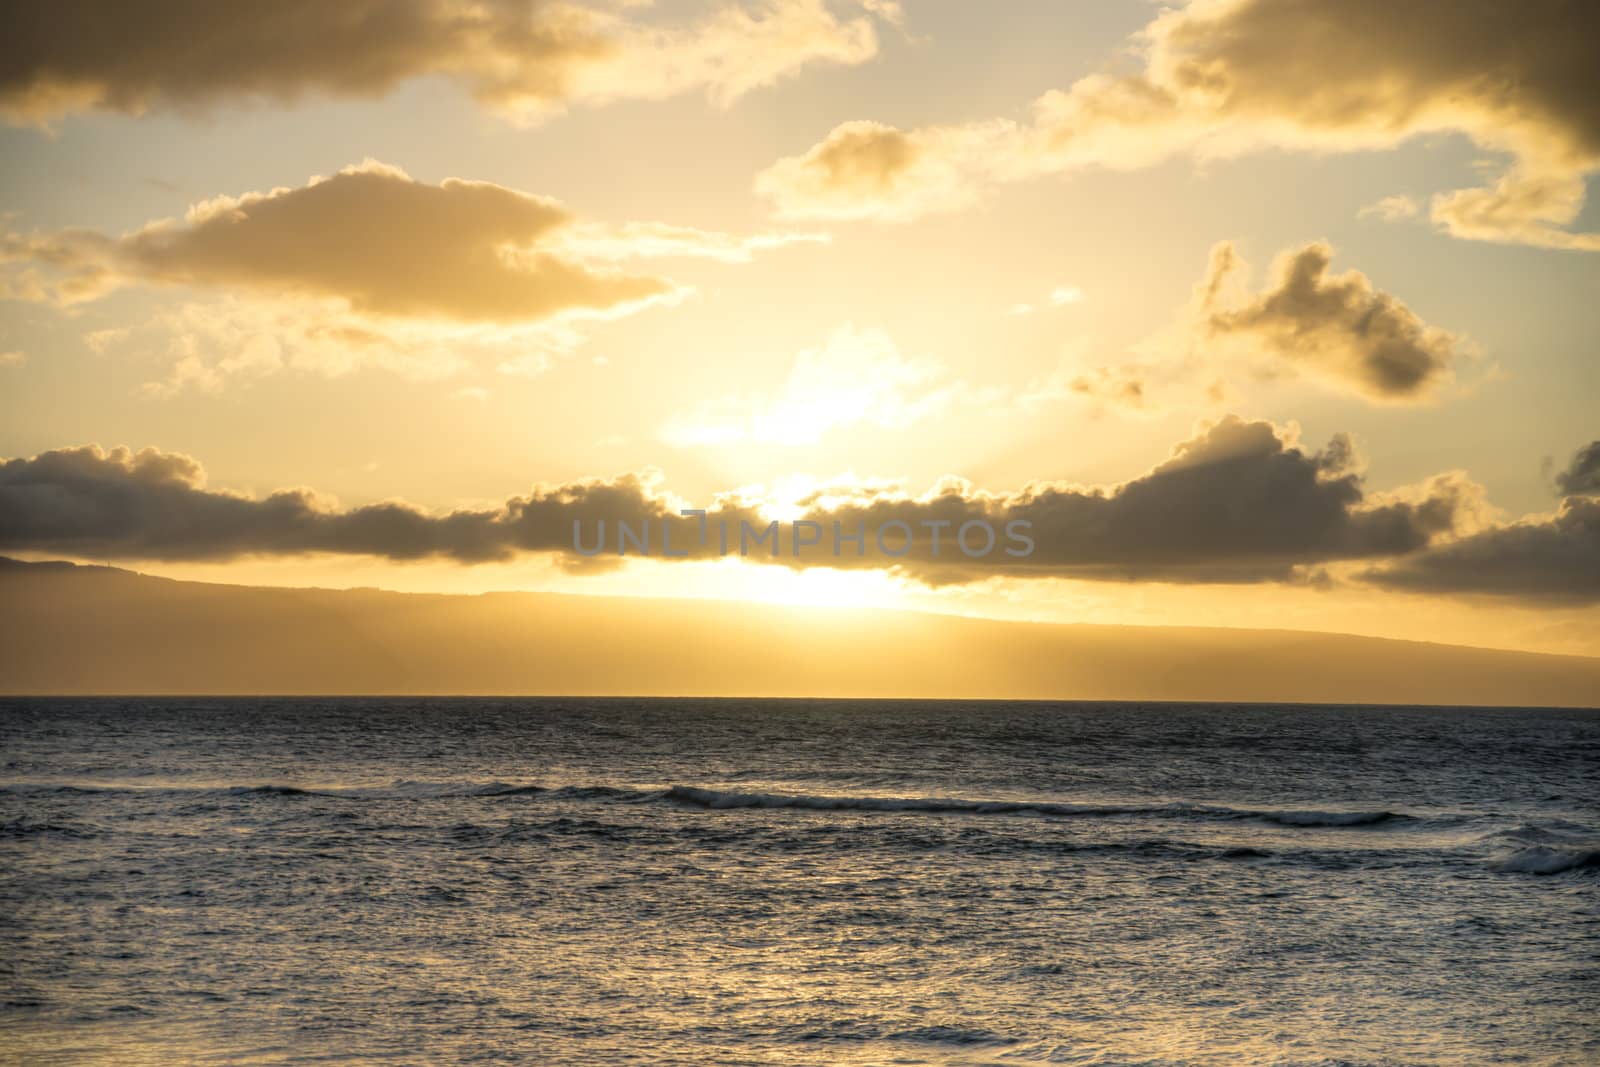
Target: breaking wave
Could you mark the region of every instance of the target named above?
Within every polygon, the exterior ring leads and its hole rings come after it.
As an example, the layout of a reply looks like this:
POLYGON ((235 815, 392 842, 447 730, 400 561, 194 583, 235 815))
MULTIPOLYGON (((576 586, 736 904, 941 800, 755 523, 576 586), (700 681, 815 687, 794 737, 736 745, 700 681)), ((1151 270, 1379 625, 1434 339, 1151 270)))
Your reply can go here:
POLYGON ((1257 820, 1295 828, 1363 827, 1414 820, 1414 816, 1383 810, 1336 811, 1293 809, 1254 809, 1183 803, 1156 805, 1113 805, 1021 800, 991 800, 948 798, 904 798, 869 796, 817 796, 792 794, 722 791, 676 784, 666 791, 664 798, 682 805, 713 810, 749 808, 830 811, 995 814, 1028 814, 1052 817, 1130 817, 1147 816, 1225 820, 1257 820))
POLYGON ((1574 870, 1600 868, 1600 848, 1588 847, 1561 847, 1536 846, 1519 850, 1492 863, 1492 869, 1504 873, 1518 873, 1540 875, 1549 875, 1574 870))
POLYGON ((542 797, 553 800, 586 800, 640 803, 664 802, 682 807, 710 811, 746 809, 988 815, 1029 815, 1053 818, 1144 817, 1222 821, 1259 821, 1290 828, 1365 828, 1416 821, 1420 817, 1386 810, 1257 809, 1196 803, 1126 804, 1014 799, 980 799, 949 797, 838 796, 723 790, 686 785, 650 790, 605 786, 548 786, 507 782, 436 782, 401 780, 385 785, 361 786, 269 783, 225 784, 160 781, 128 782, 25 782, 0 785, 0 792, 181 792, 239 797, 314 797, 349 800, 422 800, 464 798, 542 797))

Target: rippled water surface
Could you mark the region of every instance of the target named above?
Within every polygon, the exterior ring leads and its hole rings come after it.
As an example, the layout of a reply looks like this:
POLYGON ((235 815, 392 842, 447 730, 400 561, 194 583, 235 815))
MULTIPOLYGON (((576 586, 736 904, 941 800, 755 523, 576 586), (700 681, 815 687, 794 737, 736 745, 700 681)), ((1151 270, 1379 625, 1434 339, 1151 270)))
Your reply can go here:
POLYGON ((1564 711, 808 701, 146 700, 0 701, 0 1061, 37 1064, 310 1063, 1153 1065, 1589 1065, 1600 1055, 1600 714, 1564 711))

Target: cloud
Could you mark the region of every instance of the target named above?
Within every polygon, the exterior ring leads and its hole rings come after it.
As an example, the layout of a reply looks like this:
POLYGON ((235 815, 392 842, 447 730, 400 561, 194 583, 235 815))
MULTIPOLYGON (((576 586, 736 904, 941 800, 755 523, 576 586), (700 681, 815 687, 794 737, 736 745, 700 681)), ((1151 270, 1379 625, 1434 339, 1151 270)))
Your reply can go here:
POLYGON ((173 560, 226 559, 250 554, 285 555, 318 552, 368 555, 400 560, 440 557, 468 563, 507 559, 519 552, 562 551, 572 547, 571 521, 646 515, 658 518, 674 513, 636 477, 539 489, 496 508, 434 514, 394 501, 345 510, 305 489, 281 490, 261 499, 206 488, 205 471, 193 457, 146 448, 140 452, 85 446, 0 463, 0 546, 12 550, 31 548, 91 557, 173 560))
POLYGON ((691 412, 671 417, 661 431, 662 439, 677 446, 730 445, 751 442, 788 445, 811 444, 833 430, 861 423, 898 431, 948 409, 963 389, 962 384, 943 381, 942 369, 931 361, 906 359, 890 337, 882 331, 847 326, 835 331, 824 344, 799 352, 783 384, 774 396, 734 394, 702 405, 691 412))
POLYGON ((764 233, 741 237, 725 233, 652 222, 631 222, 615 226, 581 222, 568 227, 560 241, 563 250, 587 259, 624 260, 634 258, 703 258, 732 263, 749 263, 756 252, 798 244, 828 244, 832 238, 826 233, 764 233))
POLYGON ((1073 377, 1066 385, 1068 391, 1089 398, 1112 404, 1138 409, 1146 408, 1150 402, 1150 372, 1140 365, 1101 365, 1089 368, 1073 377))
MULTIPOLYGON (((1067 307, 1081 303, 1085 296, 1080 287, 1063 285, 1053 288, 1048 294, 1043 306, 1054 308, 1067 307)), ((1008 308, 1008 315, 1026 315, 1038 310, 1038 305, 1021 301, 1008 308)))
POLYGON ((697 257, 738 264, 765 250, 826 240, 826 235, 777 233, 740 236, 656 222, 604 223, 577 219, 557 201, 486 182, 451 179, 430 185, 386 164, 369 160, 299 187, 215 198, 195 204, 183 220, 157 220, 119 238, 85 230, 0 234, 0 296, 72 306, 135 284, 195 292, 199 298, 158 310, 138 328, 95 332, 84 341, 99 352, 132 342, 165 345, 175 360, 170 376, 149 386, 153 392, 222 388, 226 382, 292 369, 333 375, 379 366, 414 380, 437 380, 462 370, 476 354, 522 374, 577 346, 576 327, 580 322, 610 319, 681 299, 688 291, 665 278, 618 267, 625 260, 697 257))
POLYGON ((282 373, 336 379, 368 370, 389 373, 411 383, 437 383, 489 366, 506 375, 535 377, 574 353, 588 338, 571 324, 547 323, 509 327, 372 322, 325 304, 224 298, 207 302, 188 302, 158 309, 136 328, 87 334, 84 341, 99 355, 125 355, 146 361, 164 358, 171 362, 165 377, 143 383, 141 393, 163 398, 191 390, 210 394, 282 373))
POLYGON ((375 322, 349 313, 336 302, 245 300, 225 296, 211 301, 193 301, 158 308, 136 327, 91 333, 84 340, 97 354, 131 355, 143 359, 166 358, 171 364, 165 377, 142 384, 145 395, 164 397, 190 390, 210 393, 282 373, 338 378, 366 370, 380 370, 413 382, 439 382, 464 373, 477 362, 505 358, 534 344, 554 327, 539 325, 516 328, 460 327, 441 328, 429 323, 375 322))
POLYGON ((908 221, 927 214, 959 209, 977 201, 977 193, 966 175, 991 134, 985 127, 936 129, 909 133, 876 122, 852 120, 837 127, 803 155, 780 160, 757 177, 754 190, 774 202, 779 217, 846 220, 871 218, 883 221, 908 221))
POLYGON ((1359 270, 1331 276, 1332 247, 1319 241, 1279 255, 1267 288, 1253 295, 1236 293, 1245 266, 1230 242, 1215 245, 1208 272, 1198 291, 1197 323, 1202 341, 1239 343, 1267 367, 1303 371, 1327 385, 1382 403, 1405 403, 1428 399, 1450 380, 1461 339, 1448 331, 1429 326, 1394 296, 1377 289, 1359 270))
POLYGON ((1357 217, 1364 218, 1376 217, 1386 222, 1396 222, 1416 217, 1421 213, 1421 207, 1414 198, 1403 194, 1395 194, 1381 199, 1360 209, 1357 217))
POLYGON ((757 188, 786 217, 872 218, 895 222, 972 203, 990 185, 1094 166, 1137 169, 1183 153, 1200 159, 1230 157, 1273 147, 1323 152, 1389 149, 1423 133, 1457 133, 1509 158, 1509 165, 1489 186, 1439 194, 1430 205, 1433 222, 1457 237, 1582 250, 1600 250, 1600 234, 1567 231, 1583 205, 1585 176, 1600 168, 1600 74, 1591 42, 1600 36, 1600 6, 1563 0, 1479 5, 1465 16, 1456 0, 1419 0, 1396 7, 1382 0, 1195 0, 1158 16, 1135 37, 1143 68, 1131 73, 1098 72, 1036 99, 1029 122, 1004 120, 904 131, 858 122, 837 128, 811 151, 778 161, 757 179, 757 188))
POLYGON ((416 181, 399 169, 370 160, 299 187, 213 199, 193 205, 184 221, 162 219, 117 239, 84 230, 0 237, 0 262, 53 267, 65 275, 52 289, 57 302, 72 303, 93 299, 125 284, 142 283, 210 287, 340 300, 364 315, 464 322, 528 323, 567 313, 617 313, 669 295, 674 287, 663 279, 599 269, 555 253, 549 246, 572 216, 556 201, 485 182, 448 179, 437 185, 416 181))
POLYGON ((1365 572, 1364 579, 1385 587, 1418 592, 1469 594, 1530 600, 1600 602, 1600 440, 1579 448, 1566 468, 1555 476, 1555 488, 1566 496, 1555 515, 1531 516, 1510 524, 1483 524, 1465 536, 1447 539, 1418 554, 1365 572))
MULTIPOLYGON (((732 490, 707 504, 707 522, 763 527, 774 518, 814 522, 823 530, 875 530, 903 521, 920 531, 912 550, 902 557, 880 553, 752 554, 751 561, 776 565, 885 568, 934 585, 998 576, 1205 582, 1291 581, 1306 566, 1342 560, 1371 560, 1417 552, 1438 538, 1458 533, 1472 519, 1475 488, 1450 476, 1403 494, 1366 495, 1347 439, 1338 438, 1319 454, 1299 449, 1288 430, 1230 417, 1204 428, 1146 475, 1102 489, 1044 482, 1010 494, 987 493, 950 479, 917 497, 887 485, 848 483, 781 495, 732 490), (950 548, 963 523, 983 519, 999 531, 1016 519, 1031 522, 1035 554, 1020 559, 997 552, 976 560, 950 548), (944 523, 944 552, 933 552, 926 523, 944 523)), ((497 507, 436 514, 396 501, 344 509, 306 489, 283 490, 260 499, 208 488, 201 464, 182 454, 85 446, 0 462, 0 551, 54 552, 88 558, 207 560, 254 554, 346 553, 406 560, 434 557, 474 563, 530 552, 558 553, 576 566, 586 562, 572 551, 574 520, 593 536, 599 523, 674 524, 673 543, 691 559, 717 556, 716 538, 697 544, 694 518, 678 518, 688 503, 661 492, 643 475, 538 487, 497 507)))
POLYGON ((1161 383, 1159 369, 1139 361, 1117 364, 1085 365, 1080 351, 1075 348, 1064 355, 1053 372, 1032 382, 1018 394, 1017 400, 1026 410, 1076 397, 1111 407, 1133 411, 1149 411, 1155 404, 1154 394, 1161 383))
MULTIPOLYGON (((1013 494, 988 494, 953 481, 918 499, 880 494, 812 510, 803 518, 877 528, 890 521, 948 520, 947 536, 966 522, 982 519, 997 529, 1017 520, 1028 520, 1037 551, 1023 559, 973 561, 950 551, 935 558, 927 541, 898 563, 905 572, 931 582, 968 581, 1001 573, 1024 577, 1211 582, 1291 581, 1306 566, 1337 561, 1395 556, 1415 551, 1469 519, 1472 489, 1456 478, 1441 479, 1408 495, 1367 498, 1348 439, 1341 436, 1320 453, 1308 453, 1293 443, 1292 435, 1269 424, 1231 416, 1205 427, 1147 474, 1110 488, 1088 488, 1058 483, 1035 484, 1013 494)), ((882 559, 855 560, 846 555, 843 564, 882 565, 882 559)))
POLYGON ((414 78, 443 77, 465 87, 484 108, 527 122, 567 106, 704 91, 719 106, 787 77, 811 63, 860 64, 877 54, 876 19, 897 22, 897 6, 875 3, 835 5, 857 13, 841 19, 824 0, 764 0, 709 6, 694 20, 648 20, 646 5, 567 2, 563 0, 360 0, 332 4, 311 0, 242 5, 169 3, 164 0, 134 0, 109 7, 81 0, 19 5, 7 15, 7 32, 0 40, 0 117, 14 123, 41 123, 66 114, 96 110, 140 114, 148 110, 204 111, 224 102, 259 100, 291 102, 306 96, 377 97, 414 78))
POLYGON ((1600 498, 1573 496, 1566 499, 1554 516, 1527 519, 1508 525, 1494 527, 1368 572, 1364 577, 1375 584, 1394 589, 1427 593, 1471 594, 1531 600, 1600 602, 1600 498))
POLYGON ((1555 476, 1555 485, 1558 491, 1567 495, 1600 495, 1600 441, 1594 441, 1577 451, 1566 468, 1555 476))
POLYGON ((1254 293, 1245 284, 1249 269, 1230 241, 1213 246, 1207 269, 1173 322, 1133 347, 1130 359, 1098 364, 1086 358, 1082 342, 1070 348, 1052 374, 1031 383, 1017 398, 1029 406, 1078 396, 1120 410, 1153 413, 1196 405, 1220 406, 1233 395, 1233 382, 1240 377, 1268 380, 1303 375, 1321 386, 1383 404, 1416 404, 1435 399, 1454 378, 1454 366, 1468 349, 1464 338, 1426 323, 1398 299, 1379 289, 1360 271, 1330 274, 1333 248, 1321 241, 1280 252, 1265 287, 1254 293))

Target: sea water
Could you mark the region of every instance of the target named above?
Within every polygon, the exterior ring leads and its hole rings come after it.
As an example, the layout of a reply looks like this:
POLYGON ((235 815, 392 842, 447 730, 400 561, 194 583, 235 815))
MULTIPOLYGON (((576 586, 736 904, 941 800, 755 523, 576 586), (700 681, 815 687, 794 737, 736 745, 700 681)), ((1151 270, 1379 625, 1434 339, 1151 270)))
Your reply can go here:
POLYGON ((100 699, 0 701, 0 1061, 33 1064, 1075 1064, 1090 1067, 1581 1064, 1600 1063, 1600 713, 1510 709, 632 699, 100 699))

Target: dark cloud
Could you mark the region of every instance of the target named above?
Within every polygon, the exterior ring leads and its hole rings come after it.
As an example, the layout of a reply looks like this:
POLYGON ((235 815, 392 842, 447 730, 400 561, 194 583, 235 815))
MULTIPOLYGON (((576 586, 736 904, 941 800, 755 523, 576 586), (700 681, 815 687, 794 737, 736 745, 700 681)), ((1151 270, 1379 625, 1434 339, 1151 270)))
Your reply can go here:
POLYGON ((369 555, 401 560, 437 557, 469 563, 505 559, 519 552, 563 551, 572 545, 572 519, 589 523, 618 516, 660 518, 670 513, 664 502, 652 498, 638 478, 626 477, 611 483, 581 483, 546 489, 508 500, 502 508, 433 514, 396 502, 340 510, 305 489, 283 490, 261 499, 205 489, 203 468, 191 457, 149 449, 136 452, 85 446, 0 463, 0 549, 56 552, 88 558, 211 560, 256 554, 276 555, 318 552, 369 555))
POLYGON ((1410 123, 1445 119, 1453 112, 1481 112, 1507 126, 1529 126, 1528 135, 1567 139, 1576 155, 1600 156, 1600 78, 1594 63, 1593 42, 1600 34, 1600 12, 1585 0, 1524 0, 1512 6, 1491 0, 1420 0, 1397 6, 1374 0, 1236 0, 1198 4, 1162 16, 1152 27, 1159 40, 1153 65, 1162 84, 1204 96, 1219 113, 1272 120, 1287 117, 1304 126, 1364 132, 1377 125, 1403 129, 1410 123))
POLYGON ((1567 468, 1556 475, 1555 484, 1558 491, 1567 495, 1600 495, 1600 441, 1594 441, 1580 449, 1573 457, 1567 468))
POLYGON ((544 0, 275 0, 265 3, 211 3, 204 0, 131 0, 110 4, 84 0, 19 0, 5 6, 5 32, 0 35, 0 116, 15 122, 42 122, 59 115, 96 109, 136 114, 155 108, 193 110, 234 99, 294 100, 309 94, 375 97, 410 79, 440 75, 463 85, 485 106, 515 115, 538 114, 572 101, 662 97, 701 88, 722 103, 795 72, 808 62, 861 63, 877 53, 873 6, 857 7, 857 17, 839 19, 824 0, 775 0, 761 5, 724 4, 694 22, 678 24, 634 21, 612 5, 544 0))
POLYGON ((1461 539, 1441 544, 1368 573, 1365 578, 1384 587, 1420 592, 1470 594, 1550 601, 1600 602, 1600 498, 1573 496, 1565 500, 1555 517, 1522 521, 1488 529, 1461 539))
MULTIPOLYGON (((1393 556, 1417 550, 1453 526, 1464 503, 1459 486, 1447 480, 1432 485, 1419 500, 1369 500, 1354 470, 1349 440, 1340 436, 1323 453, 1308 453, 1288 443, 1271 424, 1228 417, 1174 450, 1172 457, 1143 476, 1106 490, 1043 484, 1008 497, 984 494, 953 486, 929 499, 875 499, 817 508, 805 517, 873 529, 891 521, 948 520, 948 538, 965 522, 982 519, 1000 531, 1015 520, 1029 521, 1036 550, 1025 558, 990 557, 976 562, 949 550, 935 557, 925 540, 902 562, 905 570, 931 580, 971 580, 1001 571, 1018 576, 1064 576, 1118 580, 1151 579, 1195 582, 1289 580, 1299 567, 1332 561, 1393 556)), ((882 566, 881 557, 864 562, 882 566)))
POLYGON ((1457 539, 1446 539, 1417 554, 1374 568, 1362 577, 1385 587, 1425 592, 1472 594, 1536 600, 1600 602, 1600 440, 1578 449, 1566 468, 1555 475, 1555 488, 1567 496, 1554 516, 1530 517, 1514 523, 1493 525, 1457 539))
MULTIPOLYGON (((1385 558, 1413 552, 1455 528, 1465 505, 1462 485, 1442 479, 1409 498, 1370 498, 1364 493, 1345 438, 1312 455, 1290 444, 1271 424, 1228 418, 1176 448, 1170 458, 1144 476, 1106 490, 1041 484, 1012 495, 989 494, 953 483, 917 499, 882 488, 826 488, 800 503, 798 521, 815 523, 820 545, 796 556, 788 521, 779 551, 754 543, 751 559, 781 565, 892 568, 930 583, 965 582, 995 575, 1220 582, 1290 580, 1298 568, 1340 560, 1385 558), (1007 555, 1009 523, 1030 522, 1031 555, 1007 555), (995 530, 996 544, 974 528, 967 547, 986 550, 976 559, 959 549, 961 527, 977 520, 995 530), (866 544, 832 553, 835 523, 846 536, 866 527, 866 544), (894 523, 906 523, 913 537, 906 552, 894 523), (934 526, 939 523, 940 550, 933 549, 934 526), (886 529, 887 552, 876 539, 886 529)), ((106 452, 90 445, 0 464, 0 550, 62 553, 86 558, 221 559, 248 554, 349 553, 404 559, 435 557, 470 562, 504 559, 522 552, 554 552, 583 564, 572 545, 576 520, 592 548, 602 519, 608 526, 606 552, 615 554, 618 522, 653 527, 652 555, 662 557, 661 522, 671 520, 673 551, 704 559, 719 554, 718 535, 697 541, 698 519, 678 517, 683 506, 635 476, 541 488, 496 508, 431 514, 398 502, 340 510, 305 490, 284 490, 260 500, 206 489, 200 465, 185 456, 151 450, 106 452)), ((730 493, 708 506, 707 529, 727 524, 732 554, 738 554, 742 522, 766 530, 756 501, 730 493)))
POLYGON ((1200 327, 1207 337, 1239 340, 1264 359, 1264 366, 1302 371, 1329 384, 1381 402, 1400 403, 1425 399, 1451 378, 1460 338, 1444 330, 1429 326, 1394 296, 1377 289, 1365 275, 1353 270, 1335 276, 1329 273, 1333 250, 1327 243, 1317 241, 1278 257, 1269 286, 1259 293, 1232 300, 1228 294, 1244 266, 1231 244, 1224 242, 1214 247, 1209 272, 1200 289, 1200 327))

